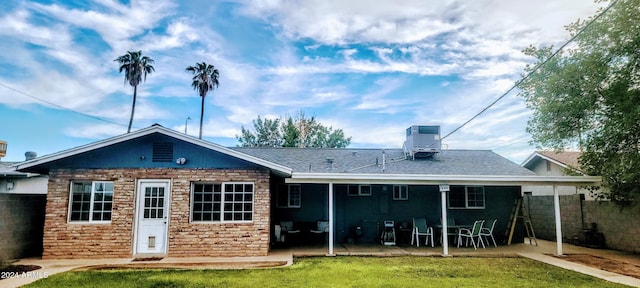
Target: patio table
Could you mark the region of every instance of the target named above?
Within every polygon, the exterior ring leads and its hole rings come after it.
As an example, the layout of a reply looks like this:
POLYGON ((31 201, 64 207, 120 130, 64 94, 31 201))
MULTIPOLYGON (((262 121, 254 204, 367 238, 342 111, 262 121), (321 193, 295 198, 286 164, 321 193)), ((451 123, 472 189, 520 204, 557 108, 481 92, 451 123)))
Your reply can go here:
MULTIPOLYGON (((447 225, 447 229, 455 231, 455 234, 457 237, 459 229, 463 228, 470 229, 474 226, 473 225, 465 224, 453 224, 451 225, 447 225)), ((443 226, 440 224, 434 225, 434 227, 439 228, 439 229, 441 233, 440 241, 441 245, 443 240, 443 235, 445 235, 445 233, 448 237, 450 235, 444 231, 442 231, 443 226)))

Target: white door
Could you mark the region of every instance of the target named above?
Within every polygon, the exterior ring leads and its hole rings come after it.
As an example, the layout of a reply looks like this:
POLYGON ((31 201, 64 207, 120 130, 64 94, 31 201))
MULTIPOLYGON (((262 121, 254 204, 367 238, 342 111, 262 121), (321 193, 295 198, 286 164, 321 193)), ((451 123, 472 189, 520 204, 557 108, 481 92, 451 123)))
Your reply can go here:
POLYGON ((168 226, 169 185, 169 180, 141 180, 138 185, 138 197, 137 201, 136 226, 135 249, 134 254, 166 254, 168 226))

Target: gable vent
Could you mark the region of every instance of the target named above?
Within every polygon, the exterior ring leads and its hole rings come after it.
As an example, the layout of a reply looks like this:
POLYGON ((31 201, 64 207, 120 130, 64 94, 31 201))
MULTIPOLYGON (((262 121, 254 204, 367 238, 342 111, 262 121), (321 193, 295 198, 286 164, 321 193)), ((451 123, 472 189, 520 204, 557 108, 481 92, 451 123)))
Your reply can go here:
POLYGON ((173 143, 171 142, 154 142, 153 145, 152 162, 173 162, 173 143))

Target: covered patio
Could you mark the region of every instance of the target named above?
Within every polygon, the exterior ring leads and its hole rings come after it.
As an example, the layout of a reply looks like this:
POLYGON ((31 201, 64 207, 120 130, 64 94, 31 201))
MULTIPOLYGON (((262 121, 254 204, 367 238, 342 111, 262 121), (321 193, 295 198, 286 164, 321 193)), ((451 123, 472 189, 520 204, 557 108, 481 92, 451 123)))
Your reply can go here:
MULTIPOLYGON (((461 253, 496 253, 496 251, 508 251, 510 246, 495 247, 486 245, 488 249, 458 248, 454 241, 441 241, 442 231, 448 231, 448 226, 455 217, 456 224, 470 225, 476 220, 485 220, 489 226, 492 219, 498 219, 499 225, 494 231, 496 242, 503 243, 507 223, 514 219, 509 216, 515 199, 521 198, 520 185, 552 185, 556 191, 558 186, 567 185, 592 185, 600 181, 600 177, 580 176, 546 177, 534 176, 470 176, 448 175, 410 175, 326 174, 320 175, 316 174, 294 173, 291 178, 285 179, 285 183, 299 185, 313 185, 314 205, 304 207, 319 212, 313 216, 327 222, 325 244, 318 244, 317 240, 307 241, 302 234, 296 236, 301 238, 287 246, 297 253, 313 255, 366 255, 371 253, 386 255, 441 255, 445 256, 461 253), (451 190, 479 187, 482 187, 482 209, 451 209, 451 190), (411 246, 409 242, 413 229, 410 224, 412 215, 427 218, 433 230, 435 247, 425 247, 423 240, 420 247, 411 246), (414 206, 401 205, 399 209, 393 209, 393 198, 388 194, 395 192, 395 186, 408 185, 407 191, 413 191, 412 198, 422 199, 414 206), (403 220, 405 227, 395 223, 396 240, 393 244, 379 245, 385 219, 403 220), (367 241, 359 241, 351 238, 353 227, 357 227, 358 223, 350 215, 361 215, 369 212, 371 218, 360 220, 361 225, 370 224, 367 241), (359 198, 353 196, 349 185, 366 185, 370 187, 367 196, 373 199, 363 205, 354 204, 359 198), (382 194, 377 200, 369 195, 382 194)), ((560 210, 557 192, 553 209, 556 221, 556 235, 561 235, 560 210)), ((563 255, 562 237, 557 237, 555 249, 550 253, 558 255, 563 255)), ((523 227, 517 227, 513 241, 516 243, 524 241, 523 227)), ((279 217, 293 218, 295 214, 280 213, 279 217)), ((295 212, 302 216, 303 208, 295 212)))

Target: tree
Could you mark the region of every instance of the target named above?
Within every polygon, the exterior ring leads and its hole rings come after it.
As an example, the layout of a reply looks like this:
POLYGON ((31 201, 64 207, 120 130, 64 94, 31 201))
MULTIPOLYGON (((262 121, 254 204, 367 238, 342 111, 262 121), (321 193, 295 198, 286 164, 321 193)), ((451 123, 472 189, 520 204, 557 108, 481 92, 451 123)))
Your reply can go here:
POLYGON ((254 127, 255 133, 248 130, 242 126, 241 131, 242 136, 235 136, 241 142, 243 147, 281 147, 283 142, 282 136, 280 132, 280 119, 261 119, 259 115, 258 118, 252 121, 254 127))
POLYGON ((137 87, 143 80, 146 81, 147 75, 155 71, 153 66, 154 60, 146 56, 142 56, 142 51, 127 51, 127 54, 120 56, 114 60, 120 64, 119 73, 125 72, 124 81, 126 83, 128 82, 133 88, 133 99, 131 113, 127 133, 131 131, 135 108, 137 95, 137 87))
POLYGON ((583 150, 580 159, 581 169, 590 175, 599 175, 603 177, 603 185, 610 190, 605 196, 620 204, 629 204, 640 196, 640 35, 636 27, 640 20, 640 0, 621 0, 617 2, 605 1, 615 3, 600 16, 594 16, 584 21, 578 21, 566 27, 572 35, 578 35, 570 49, 563 51, 547 61, 552 54, 552 47, 530 47, 523 52, 538 59, 536 63, 525 68, 525 73, 533 73, 522 81, 520 94, 533 111, 527 130, 532 136, 533 142, 539 146, 561 150, 576 144, 583 150), (533 69, 540 64, 540 69, 533 69))
POLYGON ((219 85, 219 71, 212 65, 202 62, 203 63, 198 63, 194 66, 190 66, 185 69, 193 74, 193 79, 192 86, 198 93, 201 98, 200 128, 199 133, 199 138, 202 139, 202 133, 204 110, 204 106, 206 94, 210 91, 213 92, 215 87, 216 89, 219 85))
POLYGON ((346 138, 341 128, 334 131, 332 127, 327 127, 318 122, 314 117, 306 118, 301 111, 296 119, 289 117, 284 121, 281 119, 261 119, 259 115, 253 122, 254 132, 242 127, 241 135, 236 137, 242 147, 293 147, 304 148, 308 147, 319 148, 344 148, 350 144, 351 137, 346 138))

